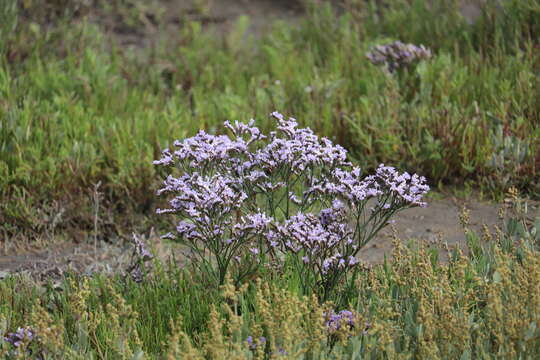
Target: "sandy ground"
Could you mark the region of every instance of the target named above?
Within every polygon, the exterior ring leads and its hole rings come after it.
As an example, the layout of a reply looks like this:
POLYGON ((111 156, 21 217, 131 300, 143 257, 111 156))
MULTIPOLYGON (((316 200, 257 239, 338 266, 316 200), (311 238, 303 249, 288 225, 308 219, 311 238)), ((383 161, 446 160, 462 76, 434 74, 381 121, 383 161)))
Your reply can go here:
MULTIPOLYGON (((405 210, 395 216, 395 223, 382 230, 377 237, 360 252, 359 259, 368 264, 381 263, 386 255, 391 260, 392 242, 395 234, 401 241, 418 240, 426 245, 444 248, 445 243, 451 247, 457 245, 465 250, 465 235, 459 220, 459 215, 464 207, 470 210, 470 227, 481 233, 482 224, 490 226, 501 223, 498 214, 500 205, 475 199, 467 200, 452 198, 437 200, 431 200, 426 208, 414 208, 405 210)), ((60 277, 62 273, 69 270, 85 274, 91 274, 95 272, 114 272, 126 270, 130 263, 134 247, 130 244, 120 245, 101 243, 95 249, 92 243, 76 243, 67 241, 49 246, 45 249, 38 249, 0 257, 0 279, 9 273, 26 272, 43 279, 60 277)), ((183 263, 184 251, 181 246, 161 241, 158 234, 152 233, 142 237, 157 253, 160 259, 167 261, 171 259, 179 264, 183 263)))
POLYGON ((474 199, 467 200, 452 198, 430 201, 426 208, 415 208, 404 210, 395 217, 396 222, 393 227, 389 226, 382 230, 378 237, 361 251, 360 258, 369 263, 378 263, 383 261, 385 255, 390 257, 392 249, 392 241, 395 235, 405 243, 411 240, 418 240, 427 245, 442 248, 445 244, 450 247, 457 246, 465 250, 465 235, 459 217, 465 207, 470 213, 470 222, 469 227, 480 234, 484 224, 491 228, 495 225, 502 225, 498 215, 501 205, 474 199))
MULTIPOLYGON (((159 28, 151 25, 132 31, 113 31, 112 35, 122 46, 145 47, 150 46, 162 37, 170 38, 176 36, 182 23, 189 19, 200 21, 207 30, 214 31, 217 36, 222 35, 231 30, 239 17, 246 14, 249 18, 249 27, 246 34, 253 35, 258 35, 269 29, 276 19, 291 23, 299 20, 304 12, 301 0, 157 0, 149 2, 147 8, 148 14, 160 14, 160 21, 166 26, 159 28)), ((481 12, 478 4, 483 0, 462 0, 460 8, 462 14, 471 24, 480 16, 481 12)), ((330 2, 338 12, 343 8, 343 0, 317 0, 321 2, 330 2)), ((98 15, 94 18, 98 22, 103 22, 98 15)))

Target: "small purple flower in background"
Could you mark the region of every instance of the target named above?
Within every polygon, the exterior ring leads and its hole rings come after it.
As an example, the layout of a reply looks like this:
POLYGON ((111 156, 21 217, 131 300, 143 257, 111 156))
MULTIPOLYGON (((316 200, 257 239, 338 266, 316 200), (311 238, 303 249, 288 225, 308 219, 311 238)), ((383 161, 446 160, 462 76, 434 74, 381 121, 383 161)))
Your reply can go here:
POLYGON ((35 336, 33 330, 29 327, 19 327, 16 332, 12 333, 8 333, 7 336, 4 337, 4 341, 8 342, 10 344, 15 347, 19 347, 26 339, 29 342, 31 342, 35 336))
POLYGON ((148 249, 146 244, 140 237, 133 233, 133 238, 132 242, 134 246, 134 249, 131 260, 131 263, 127 270, 127 275, 129 274, 134 282, 141 283, 144 279, 145 273, 149 272, 151 268, 151 261, 154 257, 148 249))
POLYGON ((133 232, 133 242, 135 246, 135 253, 141 260, 146 261, 153 259, 153 255, 151 253, 147 248, 145 243, 135 234, 133 232))
POLYGON ((389 72, 392 73, 399 69, 407 66, 421 60, 426 60, 432 58, 432 51, 422 45, 418 46, 413 44, 406 44, 399 41, 396 41, 392 43, 384 45, 377 45, 372 48, 371 51, 366 54, 366 57, 375 65, 381 65, 386 66, 389 72))
POLYGON ((262 346, 264 346, 266 342, 266 338, 263 336, 260 337, 258 341, 259 342, 254 342, 252 335, 247 337, 247 341, 250 350, 256 350, 259 345, 262 346))
POLYGON ((329 314, 324 313, 325 319, 325 325, 327 329, 331 334, 341 329, 346 326, 350 329, 354 328, 355 324, 355 315, 351 311, 347 310, 343 310, 336 314, 332 310, 329 314))

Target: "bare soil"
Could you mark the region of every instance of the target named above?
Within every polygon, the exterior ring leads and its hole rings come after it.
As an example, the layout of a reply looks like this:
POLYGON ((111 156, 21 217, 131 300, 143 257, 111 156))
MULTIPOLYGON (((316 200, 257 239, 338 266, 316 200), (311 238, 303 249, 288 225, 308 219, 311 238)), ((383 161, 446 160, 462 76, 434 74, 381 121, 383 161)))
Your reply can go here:
MULTIPOLYGON (((382 230, 380 234, 360 252, 359 259, 367 264, 374 264, 382 262, 386 256, 390 261, 394 237, 405 243, 412 239, 429 246, 444 250, 445 246, 466 248, 464 231, 460 223, 459 216, 465 206, 470 212, 470 227, 480 233, 484 224, 490 227, 501 222, 498 216, 500 205, 476 199, 459 199, 451 197, 445 199, 431 200, 426 208, 413 208, 405 210, 395 216, 395 223, 382 230)), ((77 243, 75 239, 68 239, 57 244, 49 245, 45 248, 37 248, 12 254, 0 254, 0 279, 10 273, 23 272, 43 280, 50 278, 60 278, 64 272, 71 271, 89 275, 96 272, 124 272, 128 269, 134 248, 130 243, 112 244, 101 242, 95 247, 91 242, 77 243)), ((142 239, 156 251, 158 257, 164 261, 173 261, 182 266, 185 257, 185 247, 160 240, 159 235, 152 232, 142 239)), ((445 253, 441 252, 441 260, 445 260, 445 253)))
MULTIPOLYGON (((410 240, 417 240, 427 246, 442 249, 447 246, 451 248, 456 246, 462 249, 466 249, 465 234, 459 218, 464 209, 470 210, 470 219, 469 228, 480 234, 484 224, 491 228, 495 225, 502 226, 499 216, 499 210, 502 205, 473 198, 467 199, 459 199, 452 197, 439 200, 428 201, 428 206, 424 208, 417 207, 405 210, 395 217, 395 224, 382 230, 378 237, 361 251, 360 258, 369 263, 379 263, 383 261, 385 256, 390 257, 393 246, 392 242, 395 237, 406 243, 410 240)), ((443 251, 441 260, 445 260, 445 255, 443 251)))
MULTIPOLYGON (((178 35, 180 27, 187 20, 196 20, 201 22, 206 30, 212 31, 218 36, 222 36, 232 29, 238 18, 243 15, 248 16, 249 22, 248 35, 258 35, 270 29, 271 25, 278 19, 290 23, 298 21, 304 13, 303 0, 298 0, 157 0, 149 2, 140 16, 145 26, 129 30, 114 26, 115 19, 107 19, 98 14, 93 14, 94 21, 102 24, 108 23, 113 30, 110 35, 122 46, 147 47, 164 38, 173 38, 178 35), (153 26, 154 17, 159 17, 159 21, 164 27, 153 26)), ((472 24, 481 14, 479 5, 482 0, 462 0, 460 6, 461 14, 472 24)), ((318 0, 322 2, 330 2, 338 12, 343 6, 344 0, 318 0)))

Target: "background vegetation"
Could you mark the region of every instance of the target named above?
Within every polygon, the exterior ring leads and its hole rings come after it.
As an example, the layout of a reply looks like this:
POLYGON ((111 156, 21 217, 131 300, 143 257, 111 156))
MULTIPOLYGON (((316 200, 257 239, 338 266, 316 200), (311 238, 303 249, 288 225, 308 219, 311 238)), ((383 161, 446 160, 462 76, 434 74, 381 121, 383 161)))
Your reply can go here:
POLYGON ((57 282, 15 275, 0 280, 0 359, 341 359, 534 359, 540 350, 540 219, 532 217, 518 192, 534 198, 540 197, 540 0, 513 0, 486 2, 474 24, 460 14, 458 1, 433 0, 355 1, 304 3, 306 17, 296 23, 277 22, 270 33, 255 38, 248 33, 249 18, 240 18, 233 30, 220 37, 203 30, 207 1, 198 1, 197 15, 180 19, 176 36, 148 37, 148 29, 166 32, 160 1, 0 0, 0 240, 13 242, 58 234, 75 239, 70 231, 92 232, 95 240, 160 225, 154 215, 158 174, 151 162, 175 139, 193 135, 199 128, 214 132, 224 120, 247 120, 253 116, 264 131, 274 127, 268 114, 276 109, 344 146, 361 166, 370 169, 381 162, 424 175, 436 186, 469 184, 498 199, 511 187, 499 225, 480 234, 470 230, 466 211, 461 217, 467 241, 464 251, 440 244, 436 249, 396 243, 392 261, 355 268, 352 288, 337 284, 339 294, 324 304, 302 289, 298 271, 288 267, 280 274, 262 269, 242 286, 212 286, 194 268, 133 256, 133 267, 116 276, 67 274, 57 282), (433 50, 433 59, 392 77, 369 62, 365 55, 373 45, 395 40, 424 45, 433 50), (334 332, 326 322, 329 313, 351 309, 355 319, 334 332), (15 346, 11 343, 16 329, 28 326, 34 334, 15 346), (134 36, 139 46, 120 46, 122 36, 134 36))
POLYGON ((240 17, 234 30, 222 37, 201 30, 201 23, 184 18, 173 37, 154 38, 147 47, 121 47, 113 40, 124 33, 141 34, 148 26, 161 30, 159 3, 124 0, 115 2, 50 0, 39 6, 31 1, 8 0, 0 4, 0 221, 3 225, 1 236, 13 239, 21 235, 32 237, 59 229, 91 229, 93 224, 95 184, 100 183, 103 237, 155 223, 155 219, 138 216, 153 214, 156 176, 152 161, 172 140, 187 136, 202 128, 212 132, 225 120, 247 120, 253 116, 261 128, 270 128, 269 112, 278 110, 345 146, 362 167, 371 168, 381 162, 424 175, 435 185, 469 183, 496 197, 512 184, 534 197, 539 197, 540 121, 540 1, 534 0, 487 2, 473 25, 459 13, 458 1, 433 1, 343 2, 338 15, 328 3, 306 4, 306 17, 296 23, 276 23, 272 31, 256 39, 247 32, 249 19, 240 17), (364 56, 371 46, 396 39, 432 48, 435 57, 399 77, 388 76, 364 56))

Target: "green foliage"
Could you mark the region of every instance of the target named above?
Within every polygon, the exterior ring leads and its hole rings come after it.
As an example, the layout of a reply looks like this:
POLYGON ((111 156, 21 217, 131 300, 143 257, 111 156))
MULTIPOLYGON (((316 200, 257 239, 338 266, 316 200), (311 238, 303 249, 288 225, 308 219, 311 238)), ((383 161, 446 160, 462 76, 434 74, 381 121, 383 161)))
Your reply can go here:
POLYGON ((101 180, 107 208, 129 220, 134 212, 149 214, 155 206, 149 188, 156 180, 151 162, 169 142, 203 128, 213 132, 225 120, 256 118, 261 129, 272 128, 267 115, 274 110, 296 115, 302 124, 346 147, 362 167, 369 168, 382 162, 425 175, 434 183, 459 183, 471 179, 497 194, 513 184, 537 197, 540 128, 538 26, 539 0, 488 2, 472 26, 458 12, 457 1, 409 1, 373 2, 345 1, 347 12, 337 17, 329 5, 309 5, 306 19, 296 24, 276 23, 272 32, 255 40, 246 33, 247 19, 242 17, 235 31, 220 39, 202 30, 200 23, 183 21, 179 35, 155 42, 151 48, 135 50, 118 46, 102 35, 110 29, 107 21, 93 21, 92 10, 105 19, 112 18, 138 35, 148 26, 158 26, 162 11, 157 4, 128 0, 110 4, 97 1, 93 8, 82 2, 47 1, 47 7, 13 0, 2 2, 0 33, 0 220, 12 236, 23 231, 40 232, 46 225, 34 212, 57 200, 70 216, 63 219, 60 226, 88 227, 91 212, 86 189, 101 180), (389 76, 364 58, 372 45, 394 39, 425 45, 434 50, 434 60, 422 63, 403 76, 389 76), (513 159, 515 150, 519 143, 519 165, 513 159))
POLYGON ((69 275, 57 284, 39 285, 28 277, 14 276, 0 281, 0 332, 9 334, 19 327, 30 326, 35 332, 36 338, 17 349, 0 338, 0 355, 7 359, 20 358, 80 359, 84 358, 213 359, 267 359, 278 353, 288 359, 385 359, 390 358, 481 359, 533 358, 540 350, 540 332, 537 325, 540 320, 540 246, 537 233, 539 219, 531 221, 527 203, 512 190, 504 227, 478 234, 468 228, 466 211, 462 216, 468 241, 466 252, 456 248, 430 249, 411 243, 407 248, 396 240, 392 261, 361 269, 355 274, 355 287, 343 289, 344 301, 320 304, 311 294, 302 294, 294 267, 281 274, 263 273, 259 279, 237 287, 227 280, 220 290, 209 288, 187 267, 181 270, 175 263, 163 264, 158 261, 140 284, 120 275, 109 277, 97 274, 91 277, 69 275), (349 308, 354 311, 354 328, 344 327, 335 333, 328 330, 323 313, 349 308), (255 340, 248 344, 249 335, 255 340))

